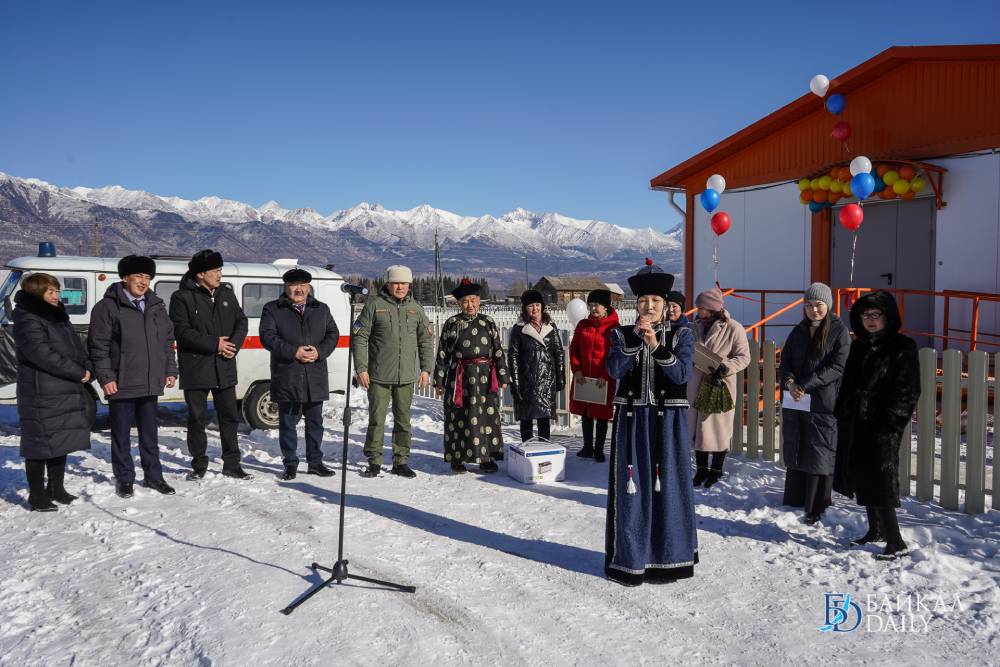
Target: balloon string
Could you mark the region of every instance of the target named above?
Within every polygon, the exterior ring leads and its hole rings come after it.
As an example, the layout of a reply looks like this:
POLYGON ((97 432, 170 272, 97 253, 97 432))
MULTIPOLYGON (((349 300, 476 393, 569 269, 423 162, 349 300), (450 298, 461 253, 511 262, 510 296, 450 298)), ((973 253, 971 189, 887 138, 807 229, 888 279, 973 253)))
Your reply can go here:
POLYGON ((853 280, 854 271, 855 267, 855 259, 857 238, 858 234, 857 230, 855 230, 853 235, 852 248, 850 267, 850 272, 849 285, 852 289, 854 287, 853 280))
POLYGON ((718 236, 716 235, 714 242, 713 260, 714 262, 714 275, 715 281, 718 285, 719 280, 718 275, 719 259, 719 255, 718 236))

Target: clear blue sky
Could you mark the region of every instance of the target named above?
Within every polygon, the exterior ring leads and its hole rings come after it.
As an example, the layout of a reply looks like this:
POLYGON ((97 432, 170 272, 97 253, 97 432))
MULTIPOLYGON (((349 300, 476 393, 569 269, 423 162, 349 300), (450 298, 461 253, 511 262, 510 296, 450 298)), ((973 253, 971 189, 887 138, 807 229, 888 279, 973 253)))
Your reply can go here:
POLYGON ((0 171, 69 186, 115 185, 189 198, 217 195, 259 205, 272 198, 287 207, 311 206, 324 214, 365 200, 403 209, 424 203, 465 214, 501 214, 516 206, 663 230, 677 222, 663 194, 648 191, 648 179, 802 94, 814 73, 837 75, 891 45, 1000 42, 1000 2, 747 3, 507 2, 185 2, 39 2, 7 3, 0 18, 3 93, 0 99, 0 171))

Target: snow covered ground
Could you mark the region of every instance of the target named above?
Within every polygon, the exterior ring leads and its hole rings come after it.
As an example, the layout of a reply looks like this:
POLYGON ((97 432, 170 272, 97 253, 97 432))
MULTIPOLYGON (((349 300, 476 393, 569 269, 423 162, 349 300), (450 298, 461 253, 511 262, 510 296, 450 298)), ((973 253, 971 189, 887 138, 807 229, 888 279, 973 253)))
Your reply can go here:
MULTIPOLYGON (((802 664, 808 660, 866 664, 996 664, 1000 648, 1000 517, 997 512, 971 517, 905 499, 901 515, 904 537, 917 549, 909 560, 889 564, 872 559, 875 548, 847 550, 846 539, 864 532, 864 513, 841 497, 818 527, 803 525, 797 512, 779 506, 783 474, 776 465, 732 459, 728 477, 711 491, 697 491, 701 563, 690 581, 628 589, 603 579, 606 466, 569 456, 566 482, 525 487, 502 475, 451 475, 441 455, 441 404, 420 398, 414 408, 414 481, 387 475, 372 480, 359 477, 366 411, 356 409, 351 432, 345 550, 353 573, 416 585, 413 595, 348 584, 323 591, 288 617, 278 611, 320 579, 307 565, 334 561, 338 518, 341 401, 328 403, 326 451, 339 476, 324 479, 303 474, 290 483, 277 480, 282 465, 275 432, 240 433, 245 467, 256 475, 249 483, 221 477, 217 459, 204 482, 188 482, 183 422, 173 415, 161 430, 162 460, 178 495, 166 498, 137 485, 134 499, 114 496, 107 433, 95 433, 91 451, 71 456, 66 486, 82 498, 53 514, 29 513, 16 436, 0 436, 0 515, 4 541, 0 559, 0 665, 492 665, 651 664, 672 659, 695 663, 802 664), (827 615, 827 593, 852 595, 838 632, 820 632, 827 615)), ((576 451, 577 439, 561 440, 576 451)))

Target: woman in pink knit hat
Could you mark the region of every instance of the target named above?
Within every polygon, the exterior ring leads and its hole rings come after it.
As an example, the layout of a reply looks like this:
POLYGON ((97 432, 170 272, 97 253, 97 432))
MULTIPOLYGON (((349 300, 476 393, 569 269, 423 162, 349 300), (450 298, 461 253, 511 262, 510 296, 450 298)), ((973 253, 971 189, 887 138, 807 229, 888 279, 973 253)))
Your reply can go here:
POLYGON ((694 401, 702 382, 723 382, 732 397, 736 397, 736 380, 739 373, 750 364, 750 355, 746 332, 743 326, 731 317, 725 309, 723 295, 718 286, 699 293, 695 301, 698 311, 695 319, 691 326, 696 344, 700 343, 722 358, 722 362, 713 373, 707 374, 695 367, 687 387, 688 399, 692 406, 687 412, 697 464, 697 471, 692 481, 694 486, 703 485, 708 489, 721 478, 725 457, 730 447, 730 441, 733 433, 734 409, 722 413, 704 414, 694 408, 694 401), (713 454, 709 468, 709 453, 713 454))

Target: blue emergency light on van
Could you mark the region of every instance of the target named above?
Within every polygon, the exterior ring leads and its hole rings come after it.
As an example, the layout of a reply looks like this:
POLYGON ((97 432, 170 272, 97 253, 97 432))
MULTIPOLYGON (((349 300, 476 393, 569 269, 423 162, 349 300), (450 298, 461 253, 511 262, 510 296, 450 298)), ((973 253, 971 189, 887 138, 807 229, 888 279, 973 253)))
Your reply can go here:
POLYGON ((39 243, 38 253, 38 257, 56 257, 56 250, 53 242, 49 241, 39 243))

